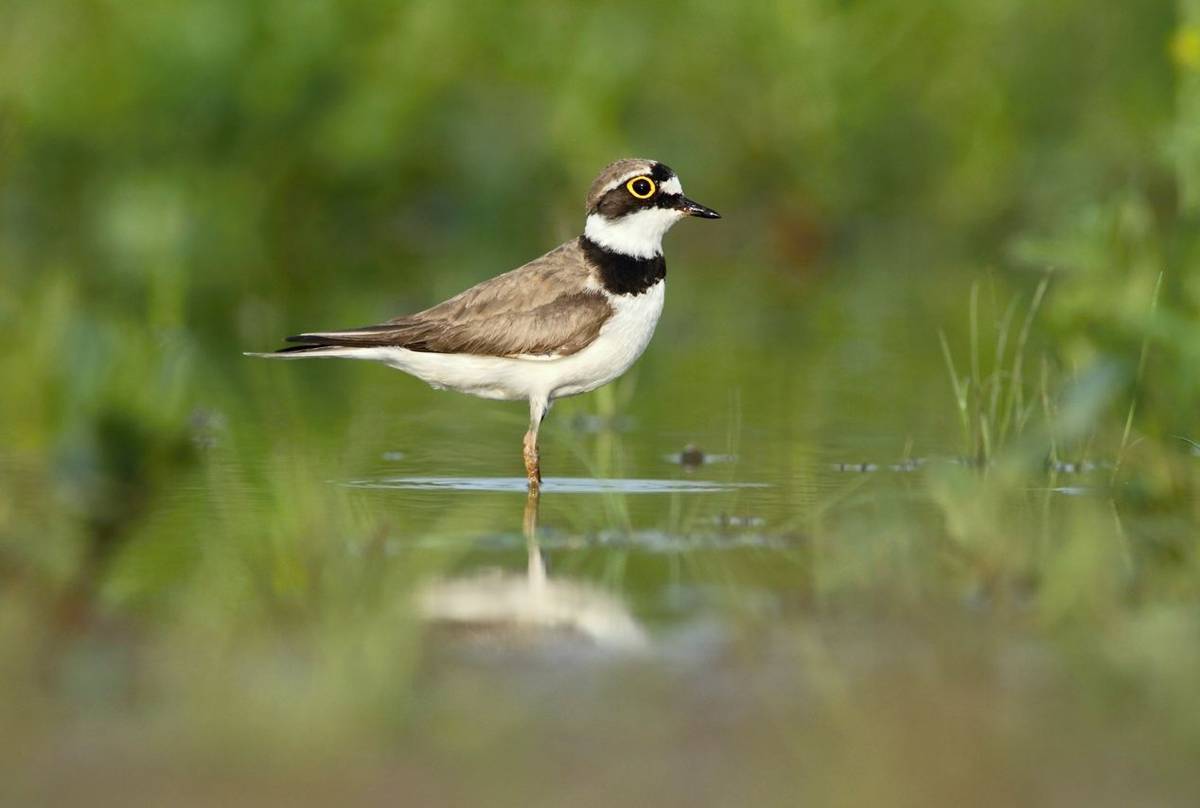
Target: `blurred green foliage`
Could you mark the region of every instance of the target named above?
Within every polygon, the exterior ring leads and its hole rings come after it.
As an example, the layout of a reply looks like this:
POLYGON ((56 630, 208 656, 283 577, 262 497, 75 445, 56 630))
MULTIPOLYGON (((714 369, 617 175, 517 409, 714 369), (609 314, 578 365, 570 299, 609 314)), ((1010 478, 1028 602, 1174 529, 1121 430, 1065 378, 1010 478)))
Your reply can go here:
MULTIPOLYGON (((733 240, 704 236, 724 260, 769 260, 799 267, 850 250, 909 251, 913 268, 954 246, 983 263, 998 261, 1015 235, 1022 260, 1077 276, 1061 294, 1063 322, 1091 345, 1105 339, 1127 356, 1147 330, 1137 324, 1158 271, 1188 265, 1195 242, 1181 226, 1174 167, 1187 168, 1196 60, 1171 4, 1012 3, 808 2, 789 4, 559 4, 153 2, 134 6, 74 1, 11 4, 1 42, 0 123, 4 146, 1 269, 9 300, 3 316, 38 334, 66 328, 50 352, 72 354, 75 343, 167 346, 160 376, 187 378, 195 355, 267 343, 296 321, 378 316, 452 292, 485 271, 517 262, 577 229, 580 193, 598 167, 620 153, 649 153, 673 161, 702 194, 732 212, 733 240)), ((1182 271, 1167 273, 1171 319, 1160 327, 1176 346, 1195 345, 1186 324, 1196 305, 1195 283, 1182 271)), ((1173 408, 1194 400, 1190 373, 1173 408)))

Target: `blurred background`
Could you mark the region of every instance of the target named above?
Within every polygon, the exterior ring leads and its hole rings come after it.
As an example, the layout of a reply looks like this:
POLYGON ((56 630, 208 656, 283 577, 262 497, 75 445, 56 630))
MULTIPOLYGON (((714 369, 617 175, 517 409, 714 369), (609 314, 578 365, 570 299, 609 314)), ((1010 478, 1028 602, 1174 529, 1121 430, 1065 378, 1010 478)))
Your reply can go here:
POLYGON ((246 805, 400 801, 406 804, 758 804, 1192 805, 1197 792, 1200 556, 1200 2, 1060 0, 800 0, 790 3, 639 3, 6 0, 0 6, 0 576, 0 798, 5 804, 246 805), (543 432, 543 466, 551 479, 535 534, 518 484, 525 407, 454 396, 370 363, 268 363, 243 357, 300 330, 357 325, 425 307, 580 233, 586 186, 607 162, 626 155, 657 158, 677 170, 689 195, 725 215, 719 223, 684 222, 666 238, 671 287, 656 338, 629 376, 595 394, 558 403, 543 432))

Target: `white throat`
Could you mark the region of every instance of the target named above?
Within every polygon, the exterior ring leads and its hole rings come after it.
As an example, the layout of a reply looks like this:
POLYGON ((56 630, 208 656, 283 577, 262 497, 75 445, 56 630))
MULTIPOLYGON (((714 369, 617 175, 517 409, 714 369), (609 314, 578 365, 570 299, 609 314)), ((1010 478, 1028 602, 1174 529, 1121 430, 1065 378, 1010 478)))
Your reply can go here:
POLYGON ((666 208, 647 208, 612 220, 598 213, 590 214, 586 220, 585 235, 588 239, 609 251, 641 259, 648 259, 662 254, 662 237, 683 215, 680 211, 666 208))

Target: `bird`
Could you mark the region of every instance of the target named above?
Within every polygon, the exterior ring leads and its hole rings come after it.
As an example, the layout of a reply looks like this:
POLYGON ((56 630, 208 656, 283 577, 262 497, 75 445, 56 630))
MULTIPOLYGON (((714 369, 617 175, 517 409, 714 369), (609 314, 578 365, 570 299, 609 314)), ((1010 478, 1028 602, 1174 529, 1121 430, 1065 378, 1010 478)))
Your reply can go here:
POLYGON ((625 157, 608 164, 588 187, 584 233, 519 267, 482 282, 430 308, 375 325, 339 330, 306 332, 285 338, 291 345, 272 352, 247 352, 248 356, 285 359, 342 358, 374 360, 417 377, 437 389, 448 389, 488 399, 529 401, 529 426, 521 446, 529 492, 537 493, 542 483, 538 438, 539 427, 555 400, 592 391, 620 377, 645 352, 663 310, 666 270, 661 239, 674 224, 687 217, 719 219, 721 214, 686 197, 677 174, 661 161, 625 157))

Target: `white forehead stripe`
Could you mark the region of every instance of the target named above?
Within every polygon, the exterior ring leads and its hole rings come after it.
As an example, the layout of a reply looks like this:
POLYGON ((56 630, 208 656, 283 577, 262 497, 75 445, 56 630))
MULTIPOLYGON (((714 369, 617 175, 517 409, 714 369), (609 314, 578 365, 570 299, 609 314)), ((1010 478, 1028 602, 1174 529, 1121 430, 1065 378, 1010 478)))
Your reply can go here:
MULTIPOLYGON (((600 195, 602 196, 614 189, 623 185, 633 178, 641 176, 649 176, 652 170, 649 166, 645 168, 631 172, 608 184, 603 188, 600 195)), ((661 192, 668 194, 682 194, 682 188, 679 179, 673 175, 672 177, 658 185, 661 192)))
POLYGON ((659 185, 661 192, 668 194, 683 194, 681 184, 678 178, 673 176, 659 185))
POLYGON ((630 180, 638 176, 649 175, 650 171, 650 167, 645 167, 626 174, 604 186, 601 192, 601 196, 618 187, 623 185, 630 180))

